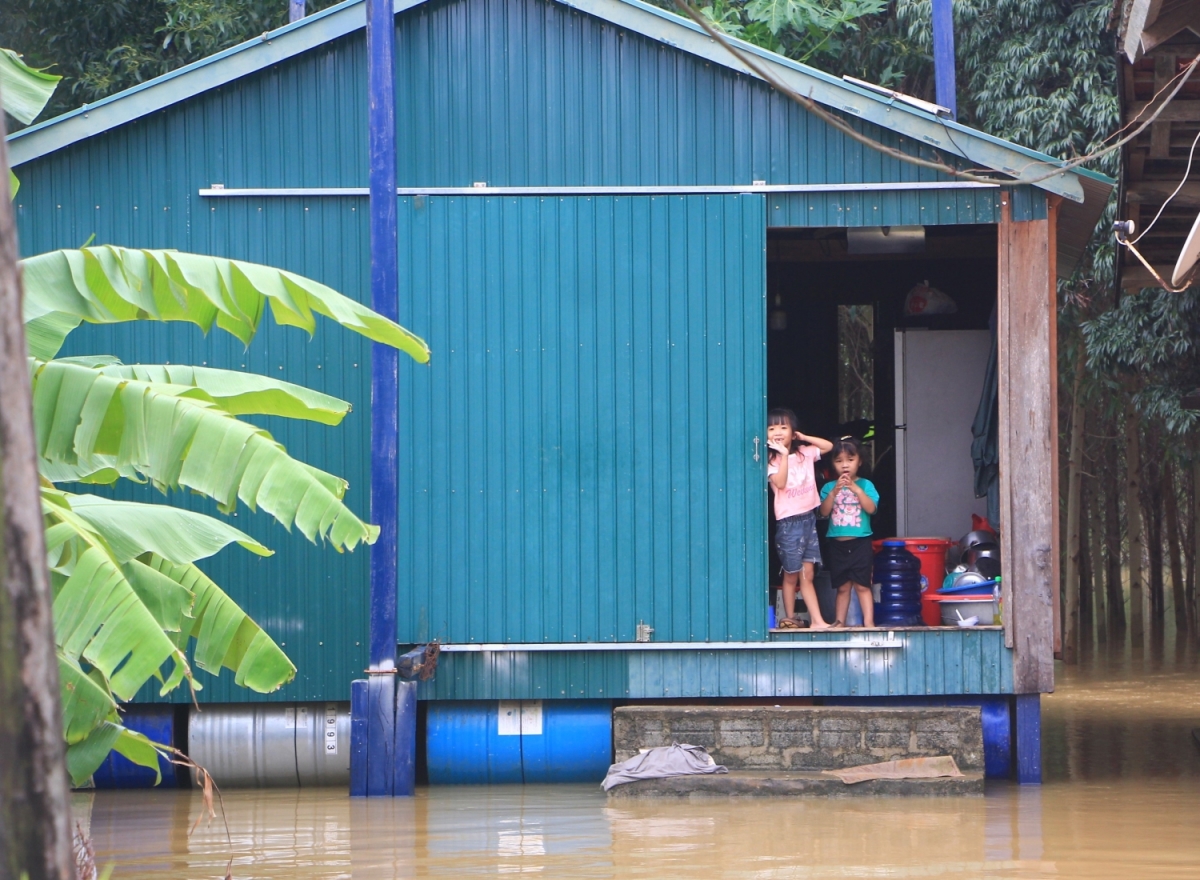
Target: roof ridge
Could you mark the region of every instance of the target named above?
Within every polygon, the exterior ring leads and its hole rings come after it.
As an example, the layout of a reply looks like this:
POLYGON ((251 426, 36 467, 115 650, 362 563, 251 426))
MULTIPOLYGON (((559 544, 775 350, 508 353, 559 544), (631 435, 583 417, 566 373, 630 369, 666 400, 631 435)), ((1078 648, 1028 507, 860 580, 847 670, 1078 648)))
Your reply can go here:
MULTIPOLYGON (((246 76, 365 27, 365 0, 348 0, 108 97, 9 135, 10 161, 14 167, 246 76)), ((1024 176, 1034 185, 1079 203, 1085 198, 1078 176, 1113 185, 1108 177, 1083 168, 1070 169, 1043 179, 1045 169, 1032 166, 1060 166, 1062 160, 947 119, 738 39, 730 38, 741 50, 758 57, 775 68, 788 87, 844 114, 898 133, 977 165, 1010 175, 1019 183, 1024 176)), ((758 78, 690 19, 639 0, 551 0, 751 77, 758 78)), ((392 0, 395 14, 423 5, 428 0, 392 0)))

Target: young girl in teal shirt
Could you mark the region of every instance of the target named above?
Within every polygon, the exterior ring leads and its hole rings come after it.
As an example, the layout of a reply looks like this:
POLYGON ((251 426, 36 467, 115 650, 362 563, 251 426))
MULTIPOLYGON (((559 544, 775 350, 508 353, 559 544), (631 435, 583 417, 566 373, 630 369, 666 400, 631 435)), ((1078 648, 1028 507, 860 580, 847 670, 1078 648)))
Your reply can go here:
POLYGON ((829 518, 827 567, 830 572, 832 584, 836 590, 836 620, 843 625, 847 615, 852 587, 857 592, 865 627, 874 627, 872 579, 873 551, 871 539, 871 517, 877 510, 879 493, 870 481, 857 476, 862 460, 859 442, 852 437, 843 437, 834 442, 830 453, 837 480, 826 483, 821 490, 820 516, 829 518))

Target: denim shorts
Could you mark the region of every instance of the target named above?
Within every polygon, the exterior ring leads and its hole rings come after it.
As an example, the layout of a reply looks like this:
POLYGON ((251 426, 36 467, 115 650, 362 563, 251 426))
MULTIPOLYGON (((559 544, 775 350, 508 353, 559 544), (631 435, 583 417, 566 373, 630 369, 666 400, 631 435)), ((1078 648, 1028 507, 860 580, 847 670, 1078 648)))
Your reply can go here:
POLYGON ((777 523, 775 538, 776 546, 784 571, 788 573, 799 572, 805 563, 821 564, 821 558, 816 527, 816 511, 809 512, 781 519, 777 523))

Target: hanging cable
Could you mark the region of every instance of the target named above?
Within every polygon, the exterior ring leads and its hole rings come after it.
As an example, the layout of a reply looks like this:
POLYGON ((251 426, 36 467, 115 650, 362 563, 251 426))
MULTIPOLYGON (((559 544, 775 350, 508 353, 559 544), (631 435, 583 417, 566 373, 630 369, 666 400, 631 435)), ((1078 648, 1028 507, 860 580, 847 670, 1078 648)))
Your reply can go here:
MULTIPOLYGON (((844 119, 820 106, 815 100, 799 93, 780 80, 746 50, 713 25, 711 21, 686 0, 675 0, 676 4, 713 39, 759 77, 816 116, 854 140, 884 154, 908 163, 932 169, 964 180, 995 184, 997 179, 958 169, 944 162, 930 160, 911 155, 860 133, 844 119)), ((1017 174, 1039 165, 1053 169, 1041 176, 1027 179, 1006 172, 1021 184, 1034 184, 1060 175, 1119 149, 1136 138, 1157 119, 1186 83, 1200 63, 1198 54, 1178 76, 1178 81, 1159 107, 1129 135, 1108 146, 1073 160, 1058 163, 1035 160, 1023 166, 1017 174)), ((950 127, 942 120, 943 127, 949 133, 950 127)))

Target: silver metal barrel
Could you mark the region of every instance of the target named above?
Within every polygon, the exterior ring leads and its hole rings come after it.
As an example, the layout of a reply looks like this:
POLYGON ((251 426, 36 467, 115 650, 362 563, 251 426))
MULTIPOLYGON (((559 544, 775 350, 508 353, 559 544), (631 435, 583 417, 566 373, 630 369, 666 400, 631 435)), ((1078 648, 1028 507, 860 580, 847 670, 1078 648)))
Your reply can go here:
POLYGON ((209 771, 220 786, 279 787, 349 785, 350 703, 334 703, 214 704, 190 710, 188 732, 189 757, 209 771))

